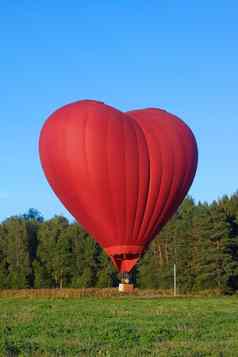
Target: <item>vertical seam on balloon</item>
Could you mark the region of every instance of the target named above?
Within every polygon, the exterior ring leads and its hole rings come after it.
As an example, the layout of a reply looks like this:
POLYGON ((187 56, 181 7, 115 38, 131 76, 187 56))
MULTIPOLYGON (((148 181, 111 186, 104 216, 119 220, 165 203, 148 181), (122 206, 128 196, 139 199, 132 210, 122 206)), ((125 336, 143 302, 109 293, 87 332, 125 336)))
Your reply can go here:
MULTIPOLYGON (((148 230, 148 228, 151 224, 151 220, 153 219, 153 215, 154 215, 157 204, 158 203, 161 190, 161 184, 163 177, 163 167, 161 151, 160 146, 160 142, 158 139, 158 150, 160 158, 160 166, 161 172, 159 184, 158 183, 159 188, 156 195, 156 198, 154 198, 153 207, 153 208, 150 215, 145 228, 143 232, 143 235, 146 237, 151 230, 152 229, 148 230)), ((148 236, 149 239, 152 239, 150 238, 152 237, 148 236)), ((153 132, 152 135, 153 137, 153 132)))
MULTIPOLYGON (((168 197, 167 202, 164 207, 164 209, 161 215, 161 224, 164 225, 167 221, 167 215, 170 210, 169 211, 170 205, 172 207, 171 211, 171 215, 175 214, 175 210, 173 207, 174 205, 177 206, 177 202, 179 202, 178 198, 180 198, 182 190, 181 185, 183 188, 184 184, 184 177, 186 174, 186 167, 184 167, 179 182, 177 189, 173 195, 174 195, 174 201, 172 204, 168 205, 171 197, 171 190, 168 197)), ((184 149, 183 140, 181 140, 179 133, 178 135, 179 130, 175 130, 174 133, 177 138, 176 142, 179 142, 179 146, 181 141, 182 151, 182 160, 180 161, 184 162, 184 158, 186 158, 186 154, 184 149)), ((171 145, 171 152, 173 152, 173 169, 174 174, 177 170, 176 169, 177 162, 175 158, 174 152, 177 148, 177 145, 171 145)), ((172 189, 174 184, 174 180, 173 179, 171 186, 172 189)), ((174 144, 174 141, 172 141, 172 144, 174 144)), ((174 177, 176 176, 175 174, 174 177)))
POLYGON ((109 187, 110 196, 111 200, 111 204, 113 220, 112 225, 113 223, 113 227, 115 227, 116 241, 118 241, 119 232, 118 231, 118 223, 117 216, 115 213, 115 209, 114 198, 111 186, 111 177, 109 167, 109 156, 108 158, 109 150, 109 127, 110 121, 107 117, 107 121, 106 140, 106 162, 107 172, 109 187))
MULTIPOLYGON (((166 191, 166 195, 163 201, 165 202, 160 211, 159 214, 160 219, 159 220, 159 224, 161 224, 163 215, 165 211, 166 205, 166 204, 168 201, 169 197, 171 193, 171 187, 173 186, 174 176, 175 176, 174 173, 175 169, 174 168, 174 154, 173 150, 171 150, 171 154, 172 170, 169 183, 167 193, 166 191)), ((168 140, 168 141, 172 142, 169 140, 168 140)), ((162 178, 161 181, 162 183, 162 178)), ((152 231, 151 234, 153 233, 152 231)), ((151 236, 150 239, 152 238, 151 236)), ((162 165, 163 167, 163 164, 162 165)))
MULTIPOLYGON (((189 169, 187 169, 187 165, 185 165, 185 173, 182 178, 182 187, 178 190, 179 200, 177 200, 176 205, 177 206, 179 206, 180 205, 182 201, 188 190, 187 186, 188 186, 187 180, 191 175, 191 169, 193 166, 193 162, 192 165, 190 165, 189 169)), ((185 162, 190 164, 190 163, 188 159, 187 151, 184 144, 184 136, 182 132, 180 126, 178 129, 178 134, 180 142, 181 140, 181 145, 183 152, 183 157, 185 162)))
POLYGON ((191 166, 189 178, 190 176, 188 191, 193 181, 197 170, 198 162, 198 148, 196 140, 190 128, 187 129, 189 129, 189 133, 191 137, 191 142, 193 143, 195 150, 193 152, 193 164, 191 166))
POLYGON ((189 173, 189 180, 188 185, 187 192, 189 191, 190 187, 192 184, 197 170, 198 160, 198 150, 196 141, 193 135, 192 136, 192 141, 195 147, 195 152, 193 152, 193 162, 190 168, 189 173))
MULTIPOLYGON (((72 161, 69 159, 70 157, 67 142, 69 141, 68 138, 70 137, 70 133, 69 126, 65 125, 67 126, 64 127, 65 135, 61 137, 63 138, 64 137, 65 142, 63 147, 67 149, 66 153, 65 157, 66 156, 67 167, 69 171, 68 173, 68 177, 70 174, 70 184, 72 181, 72 175, 73 171, 70 162, 72 161)), ((68 118, 68 120, 71 120, 71 111, 69 111, 68 118)), ((71 197, 75 195, 75 193, 71 193, 73 192, 70 193, 71 197)))
MULTIPOLYGON (((124 171, 124 183, 126 183, 122 186, 124 186, 124 233, 126 236, 124 241, 126 245, 128 243, 128 239, 127 222, 127 201, 128 203, 127 196, 127 176, 126 157, 126 135, 125 124, 125 120, 123 117, 123 140, 124 138, 123 153, 124 171)), ((122 237, 119 239, 123 239, 122 237)))
MULTIPOLYGON (((173 215, 175 213, 182 201, 182 199, 185 197, 182 197, 182 193, 186 195, 186 189, 184 192, 185 186, 184 182, 185 183, 186 183, 185 176, 187 177, 187 174, 186 165, 184 170, 185 172, 185 174, 180 176, 182 176, 182 188, 181 188, 176 192, 179 197, 178 198, 180 199, 176 199, 175 204, 176 202, 176 209, 173 209, 173 212, 170 213, 173 215)), ((179 127, 177 131, 176 129, 176 134, 178 138, 178 142, 179 140, 183 149, 182 151, 183 153, 183 157, 185 157, 186 159, 182 161, 188 162, 187 161, 186 155, 186 150, 183 144, 183 138, 181 135, 181 131, 179 127)), ((166 209, 162 212, 162 215, 164 215, 164 217, 162 216, 161 224, 163 225, 166 224, 166 223, 168 219, 166 216, 166 209)), ((173 153, 174 155, 174 150, 176 150, 176 148, 173 149, 173 153)), ((164 207, 167 208, 166 206, 164 207)), ((179 186, 180 188, 180 185, 179 186)))
MULTIPOLYGON (((182 185, 181 185, 179 190, 178 191, 178 199, 176 200, 176 204, 177 208, 174 210, 174 214, 178 207, 180 205, 187 193, 193 180, 194 164, 194 160, 192 160, 192 161, 188 159, 187 151, 184 144, 184 133, 181 129, 180 125, 178 129, 178 135, 180 143, 181 141, 181 146, 183 149, 183 158, 185 158, 184 162, 185 161, 188 165, 189 163, 189 168, 187 170, 187 164, 184 169, 185 173, 182 177, 182 185)), ((186 143, 188 141, 186 140, 185 140, 186 143)), ((189 134, 190 136, 190 131, 189 134)), ((194 157, 193 153, 192 154, 194 157)))
MULTIPOLYGON (((64 137, 64 135, 61 135, 64 130, 65 130, 63 124, 62 126, 63 122, 64 121, 60 120, 58 121, 58 125, 59 131, 57 132, 61 134, 57 136, 57 149, 56 151, 60 152, 62 151, 62 147, 64 148, 67 147, 66 143, 64 142, 62 146, 62 142, 62 141, 64 137), (60 137, 60 141, 59 139, 60 137)), ((63 203, 65 207, 66 206, 66 209, 70 211, 67 207, 66 205, 65 202, 64 197, 61 197, 60 199, 62 203, 63 203)), ((56 169, 55 171, 57 175, 58 173, 57 168, 56 169)), ((55 166, 57 167, 59 165, 55 166)), ((68 161, 67 159, 66 162, 68 161)), ((67 155, 66 156, 67 158, 67 155)))
MULTIPOLYGON (((178 189, 175 196, 178 196, 178 198, 174 200, 174 206, 175 206, 171 211, 171 216, 176 212, 184 197, 187 193, 195 175, 195 172, 191 177, 191 175, 194 170, 194 165, 196 168, 195 164, 192 163, 192 164, 188 170, 186 164, 182 173, 180 183, 179 181, 178 189), (190 179, 189 184, 186 184, 187 180, 190 176, 190 179)), ((187 163, 188 160, 187 155, 187 151, 184 145, 184 136, 180 125, 175 132, 175 133, 182 148, 183 158, 184 159, 186 160, 181 160, 186 163, 187 163)), ((162 226, 166 224, 168 220, 168 218, 166 214, 166 210, 168 212, 169 207, 166 204, 161 214, 161 224, 162 226)), ((173 155, 175 151, 177 147, 177 145, 175 148, 173 145, 173 155)), ((180 122, 181 121, 179 118, 175 118, 180 122)), ((192 131, 188 128, 189 132, 191 132, 192 131)), ((188 126, 182 122, 183 125, 188 126)), ((169 201, 169 197, 167 201, 169 201)), ((172 161, 175 162, 175 160, 172 161)), ((173 187, 173 182, 172 185, 173 187)), ((154 229, 155 230, 156 226, 154 229)))
MULTIPOLYGON (((92 182, 90 177, 89 166, 87 151, 86 139, 87 133, 87 128, 89 120, 89 113, 87 112, 85 116, 84 125, 83 143, 83 148, 85 160, 85 165, 88 178, 89 185, 91 186, 91 191, 92 189, 92 182)), ((88 214, 87 211, 86 213, 88 214)))
POLYGON ((89 184, 91 182, 90 177, 88 161, 87 152, 86 141, 87 131, 88 119, 89 121, 88 112, 84 122, 84 139, 83 143, 85 158, 85 164, 88 176, 88 178, 89 184))
POLYGON ((137 180, 137 188, 136 201, 135 208, 136 206, 134 217, 133 227, 131 232, 133 240, 137 241, 136 240, 135 231, 135 227, 138 211, 139 190, 140 186, 140 156, 139 145, 137 129, 137 123, 132 119, 133 120, 132 123, 133 131, 136 138, 136 150, 137 158, 136 156, 137 162, 137 176, 136 174, 137 180))
MULTIPOLYGON (((58 148, 58 152, 62 152, 62 148, 64 148, 64 166, 67 167, 67 182, 69 179, 69 175, 71 179, 71 177, 69 173, 69 169, 70 167, 68 157, 68 147, 67 142, 68 126, 65 126, 65 128, 62 124, 64 123, 61 121, 60 120, 59 126, 61 134, 64 133, 64 135, 60 135, 61 141, 60 139, 60 144, 58 148)), ((64 197, 61 201, 62 201, 64 205, 65 207, 64 197)), ((70 113, 69 114, 70 116, 70 113)), ((62 158, 61 159, 62 161, 62 158)), ((67 207, 66 208, 67 210, 67 207)))
POLYGON ((141 227, 143 227, 145 218, 145 214, 148 201, 149 191, 150 193, 151 177, 151 163, 149 151, 149 147, 147 141, 144 131, 144 130, 141 126, 141 132, 142 133, 146 148, 147 153, 148 165, 148 175, 146 189, 146 198, 144 203, 143 212, 141 216, 142 218, 141 226, 138 233, 136 240, 136 241, 140 240, 140 241, 144 239, 138 238, 141 237, 141 227))
MULTIPOLYGON (((179 124, 179 131, 181 134, 183 133, 181 127, 184 126, 190 138, 189 138, 191 143, 194 144, 192 145, 192 149, 194 145, 195 149, 195 153, 194 150, 192 153, 193 159, 189 169, 188 170, 188 174, 185 176, 190 179, 189 180, 187 184, 186 183, 187 180, 185 180, 185 184, 183 186, 185 195, 187 194, 189 190, 195 176, 197 167, 198 159, 198 150, 197 143, 192 131, 183 120, 175 116, 175 119, 178 120, 179 124)), ((183 138, 180 140, 183 141, 183 138)))

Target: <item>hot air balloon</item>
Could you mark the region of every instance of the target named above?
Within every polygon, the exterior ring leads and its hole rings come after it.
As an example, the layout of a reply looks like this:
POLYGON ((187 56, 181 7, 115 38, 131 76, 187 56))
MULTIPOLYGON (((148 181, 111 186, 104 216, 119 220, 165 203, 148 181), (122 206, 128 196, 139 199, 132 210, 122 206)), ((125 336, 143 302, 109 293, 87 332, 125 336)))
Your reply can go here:
POLYGON ((57 110, 48 118, 43 127, 40 135, 39 146, 40 157, 42 166, 49 183, 55 193, 69 211, 91 235, 111 258, 120 273, 129 273, 146 250, 149 244, 176 211, 186 195, 192 183, 196 172, 198 155, 195 137, 187 125, 179 118, 161 109, 151 108, 131 111, 124 113, 101 102, 90 100, 82 100, 65 106, 57 110))

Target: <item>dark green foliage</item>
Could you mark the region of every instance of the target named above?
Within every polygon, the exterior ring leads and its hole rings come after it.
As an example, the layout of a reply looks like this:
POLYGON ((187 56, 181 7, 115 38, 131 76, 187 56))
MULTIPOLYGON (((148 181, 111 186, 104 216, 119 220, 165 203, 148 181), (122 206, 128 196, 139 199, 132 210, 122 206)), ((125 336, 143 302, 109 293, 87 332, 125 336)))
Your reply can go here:
POLYGON ((97 265, 97 256, 98 248, 96 242, 90 238, 86 232, 81 228, 77 225, 75 223, 73 229, 75 238, 73 241, 72 249, 73 257, 74 262, 72 272, 73 273, 72 278, 72 287, 82 288, 83 287, 91 287, 95 286, 96 281, 97 265))
POLYGON ((236 193, 231 199, 226 198, 210 205, 206 204, 207 203, 195 205, 194 201, 190 198, 185 199, 179 210, 170 222, 165 226, 156 239, 150 246, 139 267, 139 286, 145 288, 173 288, 173 265, 176 264, 177 272, 177 288, 178 292, 183 293, 207 289, 219 289, 227 294, 238 290, 238 228, 236 220, 238 216, 238 197, 236 193))
POLYGON ((1 244, 5 258, 1 262, 7 269, 5 277, 5 285, 12 288, 25 288, 30 286, 30 279, 32 271, 31 266, 29 239, 28 238, 27 222, 23 218, 19 217, 12 217, 3 222, 2 227, 1 244))
POLYGON ((101 249, 101 251, 98 257, 98 269, 97 276, 96 287, 104 288, 111 287, 118 285, 117 271, 116 270, 112 264, 110 259, 101 249))
POLYGON ((160 268, 160 261, 158 258, 158 243, 156 246, 155 242, 152 242, 152 243, 149 250, 148 251, 143 257, 140 263, 139 267, 138 282, 140 287, 143 288, 151 288, 155 289, 162 285, 161 284, 160 280, 162 275, 162 272, 160 268))
MULTIPOLYGON (((152 243, 133 273, 133 279, 140 288, 169 289, 173 288, 173 268, 176 264, 177 274, 177 289, 179 293, 195 292, 206 289, 218 289, 229 294, 238 290, 238 192, 229 198, 226 196, 212 204, 202 203, 195 204, 192 198, 186 198, 177 212, 152 243)), ((70 287, 74 288, 93 287, 110 287, 117 286, 119 277, 111 261, 97 244, 78 223, 70 223, 63 216, 58 216, 46 221, 36 209, 30 209, 27 214, 17 217, 10 217, 0 225, 0 288, 21 288, 32 287, 39 288, 70 287)))
POLYGON ((1 225, 0 228, 0 288, 7 288, 8 286, 8 268, 6 252, 7 253, 6 247, 6 243, 4 237, 5 237, 5 233, 3 227, 3 225, 1 225))
POLYGON ((57 216, 52 219, 41 224, 38 234, 38 241, 37 260, 38 264, 35 264, 35 271, 37 271, 38 285, 41 285, 45 283, 39 281, 40 277, 44 277, 45 274, 50 277, 50 286, 63 288, 63 286, 67 286, 72 270, 72 244, 68 221, 63 217, 57 216), (41 264, 45 268, 41 271, 41 264))

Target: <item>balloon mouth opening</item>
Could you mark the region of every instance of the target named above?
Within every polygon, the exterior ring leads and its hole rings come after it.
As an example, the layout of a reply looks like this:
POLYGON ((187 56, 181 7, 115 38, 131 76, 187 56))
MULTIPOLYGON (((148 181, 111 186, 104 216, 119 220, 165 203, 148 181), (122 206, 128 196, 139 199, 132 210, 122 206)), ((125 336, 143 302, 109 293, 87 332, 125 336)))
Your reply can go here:
POLYGON ((128 273, 132 270, 139 260, 143 254, 144 250, 144 246, 112 246, 114 247, 109 247, 105 248, 106 253, 110 256, 113 263, 116 267, 119 272, 124 273, 128 273))
POLYGON ((139 260, 141 256, 129 254, 127 255, 119 255, 111 256, 111 259, 113 263, 116 267, 118 271, 124 273, 128 273, 132 270, 139 260))

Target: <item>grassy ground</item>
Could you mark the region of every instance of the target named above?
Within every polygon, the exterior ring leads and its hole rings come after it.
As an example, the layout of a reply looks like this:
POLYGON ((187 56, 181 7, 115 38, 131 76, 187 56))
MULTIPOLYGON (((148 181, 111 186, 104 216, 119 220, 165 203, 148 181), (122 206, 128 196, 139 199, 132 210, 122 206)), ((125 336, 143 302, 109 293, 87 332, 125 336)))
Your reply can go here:
POLYGON ((238 356, 238 297, 186 298, 145 298, 133 296, 128 297, 94 298, 86 297, 78 299, 39 299, 5 298, 0 299, 0 356, 113 356, 118 357, 129 356, 197 356, 238 356))

